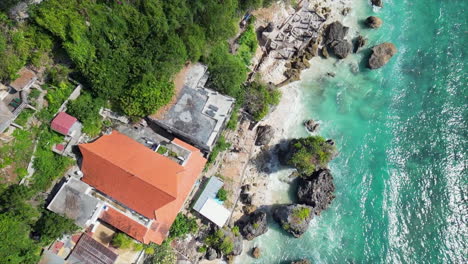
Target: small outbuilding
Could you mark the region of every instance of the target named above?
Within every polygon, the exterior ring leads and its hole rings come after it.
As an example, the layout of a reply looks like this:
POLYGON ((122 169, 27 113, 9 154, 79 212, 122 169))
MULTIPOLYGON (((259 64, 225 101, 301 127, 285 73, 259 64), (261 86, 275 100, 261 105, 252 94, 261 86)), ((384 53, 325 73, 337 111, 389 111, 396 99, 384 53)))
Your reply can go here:
POLYGON ((78 130, 81 131, 81 125, 76 118, 64 112, 60 112, 53 120, 51 124, 51 128, 55 131, 65 136, 73 136, 78 130))
POLYGON ((202 192, 192 208, 198 212, 212 222, 221 227, 226 223, 230 216, 231 212, 222 205, 222 202, 216 199, 217 194, 224 184, 225 183, 216 177, 211 177, 208 181, 202 192))

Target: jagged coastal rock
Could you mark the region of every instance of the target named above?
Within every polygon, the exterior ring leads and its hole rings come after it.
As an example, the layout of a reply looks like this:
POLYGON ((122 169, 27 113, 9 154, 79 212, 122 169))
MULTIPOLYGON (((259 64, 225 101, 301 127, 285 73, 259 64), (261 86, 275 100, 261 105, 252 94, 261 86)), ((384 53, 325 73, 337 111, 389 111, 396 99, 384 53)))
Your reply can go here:
POLYGON ((382 19, 378 18, 380 17, 373 16, 369 16, 365 21, 365 22, 368 27, 376 29, 381 27, 383 23, 382 19))
POLYGON ((321 50, 322 56, 325 58, 329 58, 329 54, 328 50, 326 46, 324 46, 321 50))
POLYGON ((218 258, 218 254, 216 250, 212 248, 209 248, 206 253, 205 258, 210 261, 218 258))
POLYGON ((354 46, 353 52, 356 53, 363 47, 366 45, 367 41, 368 40, 361 35, 359 35, 359 36, 355 38, 353 42, 354 46))
POLYGON ((274 130, 271 126, 267 125, 263 126, 259 126, 257 129, 257 138, 255 144, 257 146, 259 146, 268 145, 273 137, 274 137, 274 130))
POLYGON ((325 32, 324 40, 326 45, 329 45, 336 41, 343 40, 347 34, 349 30, 349 28, 342 25, 339 21, 336 21, 327 26, 326 33, 325 32))
POLYGON ((268 231, 267 222, 267 215, 265 212, 261 211, 257 211, 250 214, 247 221, 241 229, 241 233, 245 239, 250 240, 254 239, 254 238, 264 234, 268 231))
POLYGON ((312 133, 313 132, 314 132, 318 129, 319 125, 318 123, 317 123, 313 120, 308 120, 304 122, 304 125, 308 131, 312 133))
POLYGON ((383 1, 381 0, 371 0, 372 5, 379 7, 383 7, 383 1))
POLYGON ((342 40, 338 41, 332 46, 333 50, 333 52, 339 59, 343 59, 345 58, 351 53, 352 49, 352 44, 345 40, 342 40))
POLYGON ((291 264, 311 264, 311 262, 309 260, 305 259, 302 260, 291 262, 291 264))
POLYGON ((241 254, 243 249, 243 240, 242 236, 233 234, 233 232, 226 230, 223 229, 223 231, 226 237, 229 237, 233 243, 233 249, 231 253, 233 255, 237 256, 241 254))
POLYGON ((312 207, 306 205, 296 204, 289 205, 282 205, 274 210, 273 215, 274 220, 278 222, 283 229, 297 238, 299 237, 307 231, 309 224, 313 217, 314 213, 312 207))
POLYGON ((261 254, 261 251, 259 247, 254 247, 252 250, 252 257, 256 258, 256 259, 260 258, 261 254))
POLYGON ((320 169, 308 177, 299 177, 297 195, 299 202, 314 207, 314 212, 318 215, 329 206, 335 197, 334 193, 335 189, 335 186, 333 181, 333 177, 329 169, 320 169))
POLYGON ((372 69, 376 69, 381 67, 385 65, 393 56, 397 51, 397 49, 394 44, 390 43, 383 43, 381 44, 373 47, 372 50, 372 54, 369 59, 368 64, 369 68, 372 69))
POLYGON ((352 44, 348 42, 345 38, 350 28, 343 26, 340 22, 336 21, 327 26, 324 39, 326 46, 331 49, 331 50, 339 59, 343 59, 347 57, 352 50, 352 44))

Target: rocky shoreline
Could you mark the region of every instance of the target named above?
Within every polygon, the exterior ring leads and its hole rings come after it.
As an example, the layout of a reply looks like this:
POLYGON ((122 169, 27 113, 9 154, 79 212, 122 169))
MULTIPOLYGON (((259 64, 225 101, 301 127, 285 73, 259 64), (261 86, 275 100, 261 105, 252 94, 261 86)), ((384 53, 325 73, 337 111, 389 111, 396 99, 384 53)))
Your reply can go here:
MULTIPOLYGON (((287 95, 293 98, 283 98, 281 105, 256 127, 255 147, 252 148, 252 159, 244 170, 245 175, 239 200, 235 207, 229 226, 238 227, 241 239, 232 237, 235 242, 234 250, 232 255, 249 255, 255 258, 261 258, 261 245, 255 245, 251 248, 242 250, 242 240, 250 241, 268 232, 269 216, 283 228, 285 232, 295 237, 299 237, 307 231, 310 222, 315 216, 319 216, 322 211, 326 210, 333 200, 335 188, 331 171, 326 167, 320 167, 309 175, 301 175, 297 173, 292 173, 287 182, 296 182, 298 186, 295 192, 297 203, 275 205, 268 196, 269 174, 277 169, 275 164, 284 156, 284 152, 288 145, 288 141, 284 141, 284 123, 285 117, 281 114, 297 100, 294 95, 287 95)), ((318 34, 288 58, 279 59, 268 55, 267 47, 263 46, 261 51, 254 60, 257 64, 255 68, 264 81, 278 86, 282 86, 300 79, 301 72, 311 66, 310 60, 314 57, 320 56, 324 58, 332 57, 342 59, 365 48, 367 41, 363 36, 359 35, 352 40, 347 38, 348 28, 340 22, 351 10, 350 2, 328 2, 324 4, 316 4, 315 9, 318 14, 325 19, 323 25, 317 30, 318 34)), ((389 43, 384 43, 373 48, 367 64, 370 69, 375 69, 385 65, 396 52, 396 48, 389 43)), ((272 21, 258 19, 255 27, 272 33, 272 27, 298 12, 281 4, 272 15, 272 21)), ((380 18, 370 17, 364 20, 366 25, 370 28, 379 28, 383 22, 380 18)), ((308 120, 303 123, 310 133, 316 132, 320 125, 314 120, 308 120)), ((221 256, 218 250, 208 249, 206 256, 210 263, 221 256)), ((300 260, 292 263, 309 263, 308 260, 300 260)), ((334 145, 333 140, 326 140, 327 144, 334 145)), ((333 77, 334 73, 329 73, 329 77, 333 77)), ((290 87, 285 87, 289 94, 290 87)), ((263 40, 264 46, 267 41, 263 40)))

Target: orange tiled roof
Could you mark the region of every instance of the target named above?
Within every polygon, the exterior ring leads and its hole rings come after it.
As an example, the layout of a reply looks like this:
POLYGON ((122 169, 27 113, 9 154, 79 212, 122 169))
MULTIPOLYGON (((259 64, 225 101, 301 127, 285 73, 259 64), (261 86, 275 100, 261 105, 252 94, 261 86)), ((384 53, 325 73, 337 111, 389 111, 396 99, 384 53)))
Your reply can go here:
POLYGON ((177 163, 163 156, 156 153, 128 137, 115 131, 112 134, 103 136, 93 143, 84 144, 78 145, 83 156, 82 169, 84 174, 83 181, 92 186, 116 200, 150 219, 154 219, 156 210, 172 201, 176 200, 178 192, 178 179, 177 175, 183 171, 183 167, 177 163))
POLYGON ((179 194, 176 200, 169 203, 156 211, 156 220, 159 225, 157 230, 149 229, 146 235, 146 240, 159 244, 161 244, 166 237, 168 232, 178 213, 182 208, 188 195, 189 195, 198 177, 202 172, 207 161, 203 156, 203 154, 196 148, 178 139, 174 139, 172 142, 193 152, 190 156, 184 167, 183 173, 179 176, 181 180, 179 180, 179 194))
POLYGON ((111 225, 116 228, 134 238, 140 241, 143 241, 146 233, 148 229, 143 225, 131 219, 127 216, 112 208, 108 208, 107 210, 102 212, 100 219, 111 225))
MULTIPOLYGON (((114 209, 110 208, 102 213, 101 219, 138 240, 145 243, 153 242, 159 244, 167 237, 170 227, 181 209, 195 182, 206 164, 206 160, 198 149, 178 139, 173 139, 174 143, 192 152, 190 156, 183 167, 169 159, 152 151, 140 144, 117 132, 113 132, 111 135, 105 136, 93 143, 79 146, 83 154, 84 181, 129 207, 155 221, 148 228, 114 209), (170 177, 176 184, 176 194, 172 200, 164 203, 158 200, 166 196, 153 195, 148 201, 141 200, 140 196, 145 197, 143 190, 135 191, 141 187, 139 181, 130 181, 134 178, 138 178, 138 174, 126 175, 121 175, 120 169, 115 169, 117 163, 122 165, 115 156, 124 155, 132 156, 134 151, 142 155, 149 155, 158 156, 157 160, 148 160, 144 165, 151 167, 141 171, 156 171, 160 172, 171 171, 163 166, 174 163, 179 170, 170 177), (123 198, 133 197, 133 206, 115 196, 123 198), (116 154, 116 143, 121 148, 126 149, 122 154, 116 154), (152 210, 151 217, 141 212, 148 209, 152 210), (89 148, 89 145, 93 145, 101 141, 101 146, 89 148), (125 178, 124 184, 118 183, 120 177, 125 178), (96 152, 110 156, 101 158, 96 152), (119 185, 122 189, 116 191, 114 185, 119 185), (104 190, 114 191, 114 195, 104 190), (155 208, 154 204, 164 204, 155 208), (128 191, 132 193, 127 195, 123 192, 128 191), (134 149, 144 148, 140 152, 134 149), (147 209, 143 210, 136 209, 143 207, 147 209), (95 178, 102 178, 105 180, 96 180, 95 178), (129 139, 133 143, 127 142, 129 139)), ((167 181, 168 173, 152 173, 153 178, 164 178, 162 179, 153 179, 154 182, 167 181)), ((122 167, 132 167, 136 165, 131 163, 122 167)), ((135 162, 133 158, 130 162, 135 162)))

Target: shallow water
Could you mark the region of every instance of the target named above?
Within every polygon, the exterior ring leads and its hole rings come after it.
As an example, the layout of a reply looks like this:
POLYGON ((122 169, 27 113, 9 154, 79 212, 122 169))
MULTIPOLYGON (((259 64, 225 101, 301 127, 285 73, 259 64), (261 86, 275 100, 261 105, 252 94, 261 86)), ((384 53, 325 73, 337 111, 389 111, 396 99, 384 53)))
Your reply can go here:
MULTIPOLYGON (((382 69, 369 71, 362 62, 363 52, 339 62, 314 58, 311 69, 303 74, 303 79, 300 83, 301 109, 305 109, 290 130, 290 136, 306 136, 300 121, 309 118, 321 120, 320 134, 336 141, 341 154, 331 163, 336 185, 336 197, 330 209, 312 220, 309 231, 297 240, 283 232, 273 223, 269 232, 253 241, 249 246, 256 245, 261 247, 263 257, 257 260, 247 257, 239 258, 240 263, 288 263, 293 260, 308 258, 314 263, 468 263, 467 195, 468 185, 466 152, 467 146, 467 119, 468 115, 467 62, 464 44, 468 42, 467 10, 468 0, 420 0, 386 1, 383 9, 372 9, 366 1, 356 0, 356 8, 343 24, 353 26, 351 34, 357 31, 369 38, 369 46, 388 41, 394 43, 400 52, 382 69), (375 30, 356 28, 360 21, 373 13, 385 20, 382 28, 375 30), (336 78, 325 77, 326 72, 336 72, 336 78)), ((288 202, 288 185, 278 180, 289 172, 281 171, 271 175, 270 188, 279 202, 288 202)))

